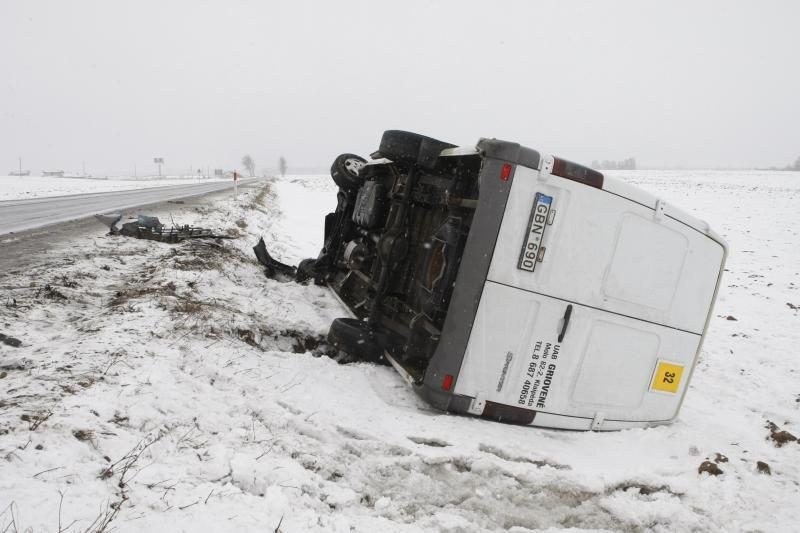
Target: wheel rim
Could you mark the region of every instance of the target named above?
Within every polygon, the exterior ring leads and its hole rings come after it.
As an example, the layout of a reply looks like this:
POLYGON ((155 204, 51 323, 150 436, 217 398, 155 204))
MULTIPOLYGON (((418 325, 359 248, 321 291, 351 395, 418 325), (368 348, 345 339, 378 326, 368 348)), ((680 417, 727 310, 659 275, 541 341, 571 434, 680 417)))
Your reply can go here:
POLYGON ((361 169, 364 167, 365 163, 357 159, 351 158, 345 160, 344 164, 345 168, 350 174, 354 176, 358 176, 361 169))

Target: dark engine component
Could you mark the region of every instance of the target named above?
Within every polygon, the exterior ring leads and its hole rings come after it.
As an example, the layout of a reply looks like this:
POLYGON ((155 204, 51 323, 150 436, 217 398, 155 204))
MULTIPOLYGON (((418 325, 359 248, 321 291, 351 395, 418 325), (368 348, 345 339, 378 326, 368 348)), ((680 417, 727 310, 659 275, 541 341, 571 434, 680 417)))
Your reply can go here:
POLYGON ((359 190, 355 202, 352 220, 359 226, 366 229, 372 229, 378 227, 383 221, 385 213, 385 206, 387 198, 386 187, 380 183, 373 181, 367 181, 359 190))

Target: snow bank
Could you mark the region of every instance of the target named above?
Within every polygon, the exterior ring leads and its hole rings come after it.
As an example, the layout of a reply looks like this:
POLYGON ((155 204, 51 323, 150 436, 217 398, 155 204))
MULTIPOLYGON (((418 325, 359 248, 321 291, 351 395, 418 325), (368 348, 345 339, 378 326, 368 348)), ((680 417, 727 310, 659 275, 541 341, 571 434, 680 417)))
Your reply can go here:
POLYGON ((679 421, 671 426, 611 433, 579 433, 519 427, 435 412, 418 400, 391 368, 366 364, 338 365, 321 345, 330 320, 345 313, 323 288, 266 280, 249 249, 262 234, 279 260, 293 261, 317 253, 322 237, 322 215, 335 204, 335 191, 326 178, 290 177, 197 210, 186 207, 170 212, 174 220, 227 230, 240 238, 220 243, 171 245, 104 236, 100 226, 95 235, 79 237, 44 257, 39 268, 0 277, 4 306, 0 307, 0 332, 22 339, 21 347, 0 346, 0 528, 58 531, 60 524, 80 531, 108 520, 117 531, 449 531, 622 530, 645 531, 738 530, 793 531, 800 517, 800 445, 789 440, 779 448, 771 436, 783 430, 800 436, 800 401, 796 363, 800 293, 798 230, 800 183, 765 173, 758 182, 712 179, 682 173, 669 180, 642 174, 624 176, 707 219, 730 243, 732 254, 707 342, 679 421), (697 474, 706 459, 718 465, 722 475, 697 474), (769 464, 770 475, 757 472, 757 460, 769 464))

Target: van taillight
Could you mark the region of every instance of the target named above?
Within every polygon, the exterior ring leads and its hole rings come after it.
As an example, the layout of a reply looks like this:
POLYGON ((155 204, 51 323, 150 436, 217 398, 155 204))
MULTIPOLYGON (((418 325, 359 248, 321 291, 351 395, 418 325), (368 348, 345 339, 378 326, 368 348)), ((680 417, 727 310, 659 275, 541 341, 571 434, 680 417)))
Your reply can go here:
POLYGON ((554 158, 553 168, 551 174, 575 181, 581 183, 600 189, 602 189, 604 177, 602 173, 596 171, 578 164, 565 160, 554 158))
POLYGON ((500 179, 503 181, 507 181, 510 177, 513 169, 512 165, 508 163, 504 163, 501 169, 500 179))
POLYGON ((444 377, 442 385, 443 390, 448 391, 452 388, 452 386, 454 378, 452 375, 446 374, 444 377))

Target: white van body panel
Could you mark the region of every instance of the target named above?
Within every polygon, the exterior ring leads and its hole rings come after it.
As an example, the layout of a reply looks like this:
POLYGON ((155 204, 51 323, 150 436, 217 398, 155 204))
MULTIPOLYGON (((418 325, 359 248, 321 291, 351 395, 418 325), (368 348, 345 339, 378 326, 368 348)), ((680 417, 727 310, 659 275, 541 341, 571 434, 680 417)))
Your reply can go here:
POLYGON ((711 237, 724 247, 725 243, 717 236, 712 234, 708 223, 670 204, 639 188, 618 179, 611 177, 604 177, 603 190, 610 193, 626 198, 643 206, 655 210, 660 203, 663 207, 665 215, 685 224, 711 237))
POLYGON ((715 289, 724 252, 723 246, 696 230, 668 216, 655 217, 655 211, 620 196, 562 178, 551 177, 545 181, 539 180, 535 169, 518 168, 506 209, 488 277, 492 281, 695 333, 702 334, 715 289), (517 265, 528 228, 525 222, 529 220, 533 199, 537 192, 553 197, 551 211, 556 211, 543 236, 544 257, 532 273, 518 269, 517 265))

